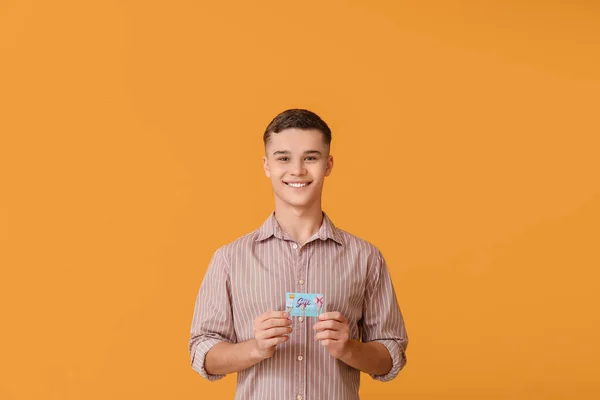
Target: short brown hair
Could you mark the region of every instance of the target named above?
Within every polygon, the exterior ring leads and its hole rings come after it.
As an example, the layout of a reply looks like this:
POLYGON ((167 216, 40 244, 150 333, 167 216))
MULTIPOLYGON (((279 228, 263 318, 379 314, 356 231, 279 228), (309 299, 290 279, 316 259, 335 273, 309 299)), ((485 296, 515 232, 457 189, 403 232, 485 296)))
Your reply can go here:
POLYGON ((292 128, 305 129, 315 129, 321 131, 324 136, 324 140, 327 145, 330 145, 332 137, 330 128, 328 126, 318 115, 311 111, 304 109, 289 109, 278 114, 270 123, 264 132, 263 139, 265 147, 273 133, 278 133, 286 129, 292 128))

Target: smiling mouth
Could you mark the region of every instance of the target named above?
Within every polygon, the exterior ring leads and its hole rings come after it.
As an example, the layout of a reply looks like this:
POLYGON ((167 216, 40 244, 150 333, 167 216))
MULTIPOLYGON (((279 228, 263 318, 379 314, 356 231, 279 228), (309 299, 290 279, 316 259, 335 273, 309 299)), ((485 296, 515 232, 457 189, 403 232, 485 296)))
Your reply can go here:
POLYGON ((292 187, 297 188, 301 188, 307 186, 313 182, 284 182, 286 185, 292 187))

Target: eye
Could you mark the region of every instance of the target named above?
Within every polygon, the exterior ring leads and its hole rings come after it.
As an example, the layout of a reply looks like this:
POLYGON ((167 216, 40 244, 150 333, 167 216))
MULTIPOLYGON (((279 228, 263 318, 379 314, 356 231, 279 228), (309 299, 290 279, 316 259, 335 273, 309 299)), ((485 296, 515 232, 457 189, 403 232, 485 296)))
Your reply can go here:
POLYGON ((276 159, 279 161, 280 161, 284 162, 289 160, 289 158, 287 157, 281 157, 276 159))
POLYGON ((311 161, 316 161, 317 159, 317 158, 313 156, 308 156, 310 157, 306 157, 306 160, 311 161))

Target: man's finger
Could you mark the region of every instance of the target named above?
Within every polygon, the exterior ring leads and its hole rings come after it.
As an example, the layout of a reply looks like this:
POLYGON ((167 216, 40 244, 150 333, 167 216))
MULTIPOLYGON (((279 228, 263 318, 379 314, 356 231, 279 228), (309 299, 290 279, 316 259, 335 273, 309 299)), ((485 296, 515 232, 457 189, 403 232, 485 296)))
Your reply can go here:
POLYGON ((320 332, 315 335, 315 341, 322 340, 337 340, 339 335, 340 334, 336 331, 330 330, 325 330, 320 332))
POLYGON ((335 320, 325 320, 327 321, 322 321, 315 324, 314 323, 313 329, 316 330, 321 330, 326 329, 337 330, 341 329, 343 325, 339 322, 335 320))
POLYGON ((262 339, 267 339, 276 337, 284 335, 286 335, 292 332, 292 328, 290 327, 279 327, 261 331, 257 333, 256 337, 262 339))
POLYGON ((288 318, 289 316, 288 312, 282 311, 271 311, 263 314, 258 318, 259 322, 263 322, 269 319, 276 318, 288 318))
POLYGON ((290 319, 286 318, 271 318, 262 322, 260 325, 261 329, 265 330, 277 327, 282 327, 289 326, 293 323, 290 319))
POLYGON ((323 313, 319 316, 319 320, 323 321, 326 320, 335 320, 343 323, 347 321, 346 317, 341 313, 339 312, 325 312, 327 313, 323 313))
POLYGON ((289 340, 289 336, 277 336, 279 337, 272 338, 265 341, 264 342, 264 343, 266 347, 270 347, 278 345, 286 342, 289 340))

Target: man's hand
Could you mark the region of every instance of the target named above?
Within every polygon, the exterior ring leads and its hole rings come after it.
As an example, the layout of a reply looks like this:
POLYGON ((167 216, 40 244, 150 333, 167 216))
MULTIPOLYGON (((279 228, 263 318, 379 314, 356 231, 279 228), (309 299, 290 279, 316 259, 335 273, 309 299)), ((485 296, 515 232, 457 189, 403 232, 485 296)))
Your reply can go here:
POLYGON ((350 339, 350 332, 348 320, 344 315, 339 312, 327 312, 329 313, 324 313, 319 316, 320 321, 313 326, 313 329, 318 332, 315 336, 315 341, 320 341, 321 345, 327 348, 331 356, 337 359, 346 357, 351 347, 352 343, 350 339))
POLYGON ((289 340, 289 335, 292 331, 291 325, 292 323, 287 312, 277 311, 273 311, 263 314, 254 320, 254 325, 255 348, 253 355, 259 359, 266 359, 271 357, 274 353, 277 345, 284 343, 289 340))

